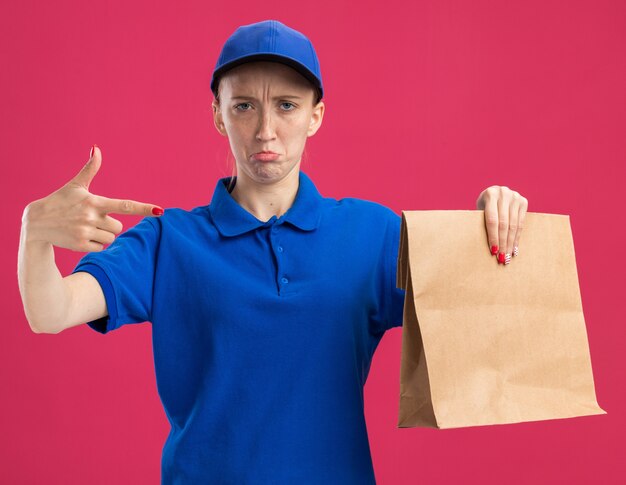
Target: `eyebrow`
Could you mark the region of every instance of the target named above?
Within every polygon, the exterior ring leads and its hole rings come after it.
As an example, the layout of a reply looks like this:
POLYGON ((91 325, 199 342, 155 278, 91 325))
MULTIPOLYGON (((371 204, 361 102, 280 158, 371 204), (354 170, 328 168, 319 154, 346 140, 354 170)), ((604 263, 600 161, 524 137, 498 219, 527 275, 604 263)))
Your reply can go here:
MULTIPOLYGON (((302 100, 303 99, 301 96, 293 95, 283 95, 279 96, 276 96, 271 99, 277 100, 275 99, 288 99, 286 98, 302 100)), ((234 99, 242 99, 246 100, 247 99, 255 100, 257 99, 251 96, 245 96, 237 95, 239 96, 234 96, 230 99, 236 100, 234 99)))

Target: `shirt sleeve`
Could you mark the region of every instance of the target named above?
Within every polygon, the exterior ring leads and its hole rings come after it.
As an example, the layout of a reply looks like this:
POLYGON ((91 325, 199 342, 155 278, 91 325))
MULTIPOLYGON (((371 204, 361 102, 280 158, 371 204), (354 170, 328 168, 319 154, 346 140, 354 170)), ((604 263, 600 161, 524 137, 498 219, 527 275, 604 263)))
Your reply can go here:
POLYGON ((385 264, 384 271, 387 283, 387 294, 385 310, 384 312, 386 328, 401 327, 403 323, 403 314, 405 294, 405 290, 396 286, 397 274, 397 263, 400 241, 401 217, 390 210, 391 214, 390 222, 387 227, 385 246, 386 247, 384 260, 385 264))
POLYGON ((89 327, 103 334, 116 329, 127 323, 139 323, 151 320, 155 269, 160 231, 160 225, 150 217, 145 217, 138 224, 117 236, 113 243, 102 251, 88 253, 81 258, 71 273, 82 271, 87 272, 94 276, 102 288, 109 315, 87 323, 89 327))

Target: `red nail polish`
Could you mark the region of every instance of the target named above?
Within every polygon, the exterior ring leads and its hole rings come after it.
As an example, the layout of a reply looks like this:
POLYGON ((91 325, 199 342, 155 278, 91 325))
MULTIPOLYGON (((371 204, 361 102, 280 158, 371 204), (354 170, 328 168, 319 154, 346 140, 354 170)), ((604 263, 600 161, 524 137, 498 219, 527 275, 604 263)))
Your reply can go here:
POLYGON ((89 158, 92 158, 95 148, 96 145, 95 144, 91 147, 90 151, 89 158))
POLYGON ((502 252, 501 251, 498 255, 498 263, 503 264, 504 264, 505 260, 505 254, 502 252))
POLYGON ((498 245, 493 245, 491 248, 491 254, 494 255, 498 252, 498 245))
POLYGON ((152 210, 152 214, 159 216, 163 214, 164 212, 163 208, 155 207, 152 210))

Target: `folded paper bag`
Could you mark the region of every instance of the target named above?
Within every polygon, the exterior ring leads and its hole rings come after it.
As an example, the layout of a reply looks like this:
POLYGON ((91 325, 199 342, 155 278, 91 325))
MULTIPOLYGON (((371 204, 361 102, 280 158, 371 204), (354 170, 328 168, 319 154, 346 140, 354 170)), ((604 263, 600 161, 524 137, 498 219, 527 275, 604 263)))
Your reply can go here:
POLYGON ((544 420, 606 413, 596 401, 591 362, 580 292, 569 216, 527 212, 518 255, 507 265, 498 264, 489 251, 483 211, 473 210, 431 211, 403 211, 396 286, 406 289, 402 333, 400 398, 398 427, 450 428, 544 420))

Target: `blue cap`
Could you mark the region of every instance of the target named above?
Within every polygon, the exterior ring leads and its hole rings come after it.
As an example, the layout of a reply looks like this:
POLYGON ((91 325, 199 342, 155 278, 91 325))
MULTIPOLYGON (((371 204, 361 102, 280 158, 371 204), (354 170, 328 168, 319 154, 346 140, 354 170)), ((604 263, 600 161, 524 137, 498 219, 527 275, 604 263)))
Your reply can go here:
POLYGON ((320 90, 320 100, 323 95, 323 87, 319 62, 313 45, 309 39, 301 33, 276 20, 267 20, 238 27, 224 44, 213 73, 210 87, 213 93, 217 97, 218 78, 226 71, 239 65, 248 62, 265 60, 283 63, 296 70, 320 90))

